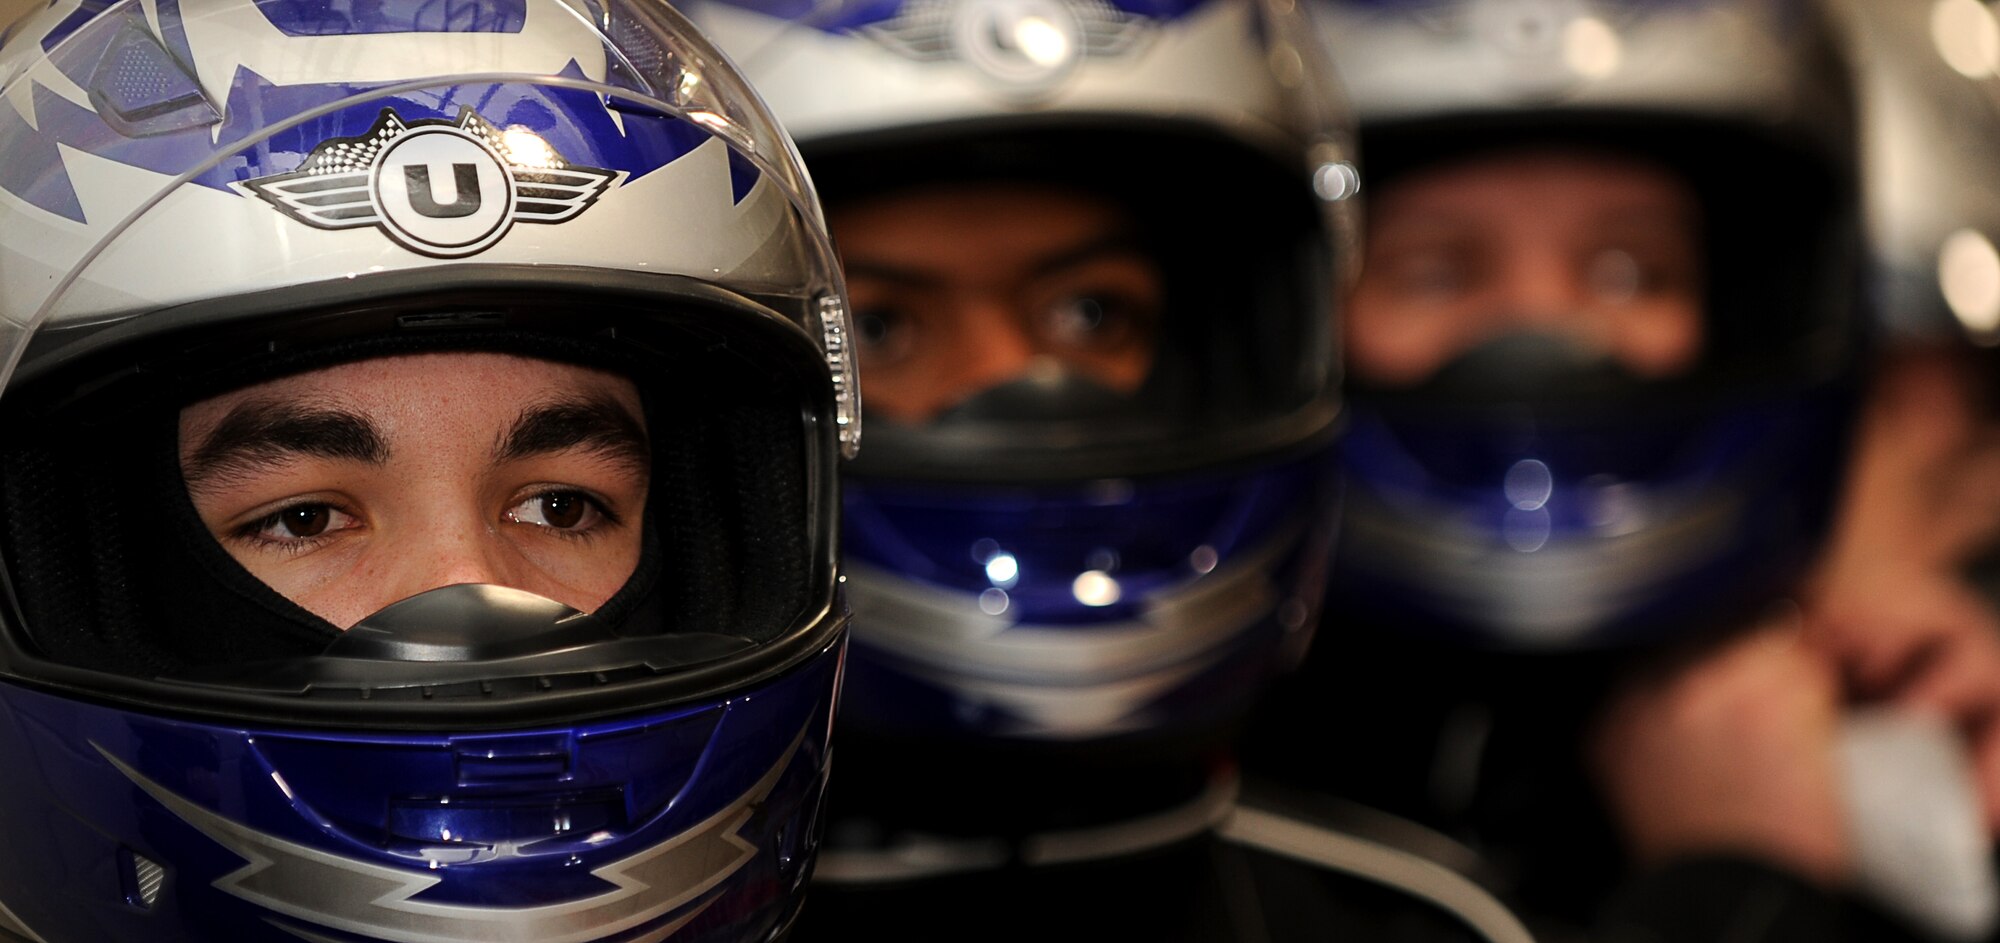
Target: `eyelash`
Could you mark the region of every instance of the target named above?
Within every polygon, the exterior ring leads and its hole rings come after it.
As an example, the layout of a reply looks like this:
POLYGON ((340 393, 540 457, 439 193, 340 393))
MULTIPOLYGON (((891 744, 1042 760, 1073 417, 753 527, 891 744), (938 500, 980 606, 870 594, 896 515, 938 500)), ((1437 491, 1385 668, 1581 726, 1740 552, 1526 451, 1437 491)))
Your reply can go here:
POLYGON ((512 509, 533 500, 562 496, 575 497, 587 503, 602 519, 598 525, 583 529, 570 529, 519 521, 513 522, 538 527, 549 535, 564 539, 586 542, 596 540, 605 529, 622 524, 623 518, 611 510, 606 501, 591 493, 577 488, 554 487, 530 490, 511 503, 506 514, 511 514, 512 509))
POLYGON ((353 517, 351 511, 329 502, 307 500, 284 505, 257 519, 243 524, 234 531, 233 536, 237 539, 291 555, 298 555, 321 546, 330 540, 329 531, 317 535, 280 539, 263 536, 264 532, 278 525, 287 513, 309 508, 325 508, 331 512, 353 517))
MULTIPOLYGON (((352 512, 336 504, 323 501, 301 501, 276 508, 266 515, 237 527, 232 535, 235 539, 290 555, 299 555, 324 545, 342 528, 310 536, 275 538, 265 536, 265 532, 279 525, 286 514, 307 508, 324 508, 333 513, 354 517, 352 512)), ((587 503, 602 519, 598 525, 582 529, 572 529, 521 522, 538 527, 547 534, 561 539, 588 542, 597 539, 605 528, 618 526, 624 522, 622 516, 612 510, 604 500, 586 491, 573 488, 544 488, 530 491, 508 505, 508 512, 526 502, 560 496, 575 497, 587 503)))

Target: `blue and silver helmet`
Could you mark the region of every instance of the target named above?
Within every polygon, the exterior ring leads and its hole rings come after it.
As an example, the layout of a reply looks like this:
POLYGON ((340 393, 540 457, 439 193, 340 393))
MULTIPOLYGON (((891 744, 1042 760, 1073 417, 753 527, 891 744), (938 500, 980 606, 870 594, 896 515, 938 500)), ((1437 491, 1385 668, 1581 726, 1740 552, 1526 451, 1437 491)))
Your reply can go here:
MULTIPOLYGON (((1334 284, 1347 273, 1348 201, 1359 186, 1345 108, 1295 8, 1246 0, 914 0, 856 5, 719 0, 690 7, 690 14, 740 64, 802 146, 855 277, 839 211, 877 196, 997 182, 1059 188, 1113 202, 1131 222, 1128 238, 1162 274, 1164 302, 1150 336, 1149 362, 1117 384, 1046 351, 968 384, 927 412, 901 403, 877 368, 892 342, 884 311, 856 309, 856 345, 870 402, 870 446, 844 480, 843 554, 858 622, 842 718, 857 730, 918 740, 952 737, 1074 743, 1185 733, 1223 720, 1303 650, 1316 620, 1335 507, 1327 459, 1339 412, 1334 284)), ((1107 313, 1087 304, 1074 312, 1093 329, 1107 313)))
POLYGON ((814 859, 846 619, 835 566, 836 466, 858 433, 842 279, 795 148, 723 57, 668 6, 610 0, 306 3, 287 0, 95 0, 46 4, 5 31, 0 57, 0 560, 0 825, 17 851, 0 862, 0 936, 30 940, 541 941, 774 940, 790 923, 814 859), (194 516, 177 461, 175 415, 200 397, 312 368, 398 352, 499 351, 608 369, 631 379, 646 407, 652 479, 641 562, 616 596, 589 614, 515 588, 459 583, 410 596, 342 631, 270 589, 235 563, 194 516))
MULTIPOLYGON (((1374 378, 1350 355, 1350 426, 1341 451, 1348 502, 1336 586, 1343 605, 1372 624, 1473 645, 1523 649, 1597 648, 1661 638, 1691 624, 1722 622, 1787 590, 1819 547, 1840 476, 1868 310, 1861 289, 1855 115, 1849 68, 1816 8, 1780 0, 1325 0, 1312 6, 1356 110, 1369 160, 1372 211, 1406 178, 1495 156, 1565 151, 1639 162, 1674 179, 1695 203, 1699 347, 1687 365, 1640 372, 1547 327, 1565 312, 1490 310, 1485 323, 1504 325, 1421 376, 1374 378)), ((1610 256, 1605 298, 1630 299, 1648 277, 1630 255, 1610 256)), ((1454 277, 1429 277, 1436 291, 1461 291, 1454 277)), ((1369 267, 1382 243, 1371 223, 1369 267)), ((1349 355, 1360 350, 1349 319, 1349 355)))

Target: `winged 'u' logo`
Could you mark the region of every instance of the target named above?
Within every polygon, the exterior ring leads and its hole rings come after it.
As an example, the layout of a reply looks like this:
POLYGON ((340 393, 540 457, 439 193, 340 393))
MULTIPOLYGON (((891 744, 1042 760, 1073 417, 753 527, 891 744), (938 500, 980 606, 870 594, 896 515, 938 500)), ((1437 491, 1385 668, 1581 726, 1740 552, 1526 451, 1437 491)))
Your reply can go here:
POLYGON ((329 139, 317 145, 295 171, 252 179, 238 185, 300 222, 327 231, 376 226, 406 248, 425 255, 448 258, 473 255, 495 244, 516 223, 560 223, 576 217, 624 177, 623 172, 571 164, 538 134, 525 128, 499 128, 467 107, 456 122, 440 120, 403 121, 392 109, 385 109, 364 135, 329 139))

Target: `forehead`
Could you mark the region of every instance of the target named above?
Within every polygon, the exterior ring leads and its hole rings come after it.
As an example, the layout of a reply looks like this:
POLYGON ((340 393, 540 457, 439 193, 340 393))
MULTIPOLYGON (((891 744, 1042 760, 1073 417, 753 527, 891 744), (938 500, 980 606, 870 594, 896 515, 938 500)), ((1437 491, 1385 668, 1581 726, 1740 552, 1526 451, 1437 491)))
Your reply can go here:
POLYGON ((259 383, 192 404, 182 411, 183 431, 205 429, 243 403, 296 403, 360 413, 380 423, 385 433, 393 436, 397 430, 457 425, 486 426, 514 421, 524 406, 553 400, 609 396, 628 405, 636 416, 640 414, 638 392, 630 380, 613 373, 561 362, 492 352, 438 352, 386 356, 321 368, 259 383))
POLYGON ((1023 266, 1126 232, 1132 227, 1131 215, 1116 201, 1082 191, 1035 183, 988 182, 926 187, 877 195, 833 205, 827 218, 842 252, 848 259, 937 272, 987 272, 1023 266))
POLYGON ((1664 222, 1692 221, 1700 206, 1691 186, 1672 171, 1643 159, 1589 151, 1552 148, 1482 156, 1417 171, 1393 180, 1378 192, 1369 214, 1375 228, 1446 220, 1497 224, 1590 223, 1609 217, 1652 217, 1664 222))

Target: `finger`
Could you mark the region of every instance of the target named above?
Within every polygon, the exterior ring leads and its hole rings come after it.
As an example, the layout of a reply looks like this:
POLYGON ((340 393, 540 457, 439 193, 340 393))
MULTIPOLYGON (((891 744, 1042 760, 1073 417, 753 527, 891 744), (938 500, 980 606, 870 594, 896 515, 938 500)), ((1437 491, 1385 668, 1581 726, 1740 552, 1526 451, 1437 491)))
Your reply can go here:
POLYGON ((1963 729, 1986 724, 2000 714, 2000 637, 1964 635, 1935 646, 1919 671, 1913 672, 1895 694, 1894 700, 1898 703, 1935 710, 1950 718, 1963 729))
POLYGON ((1989 834, 2000 838, 2000 723, 1989 723, 1971 739, 1973 773, 1976 781, 1989 834))
POLYGON ((1950 457, 1940 476, 1940 485, 1931 503, 1939 511, 1932 517, 1936 524, 1930 535, 1947 561, 1961 561, 1978 548, 1988 543, 2000 526, 2000 488, 1993 487, 1993 482, 2000 479, 2000 443, 1982 437, 1950 457))
POLYGON ((1987 656, 2000 657, 2000 622, 1993 610, 1952 575, 1912 573, 1894 604, 1830 602, 1826 605, 1845 605, 1845 612, 1819 611, 1814 641, 1826 647, 1840 663, 1854 695, 1864 700, 1896 696, 1932 672, 1937 664, 1959 658, 1975 658, 1988 665, 1987 656))

